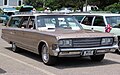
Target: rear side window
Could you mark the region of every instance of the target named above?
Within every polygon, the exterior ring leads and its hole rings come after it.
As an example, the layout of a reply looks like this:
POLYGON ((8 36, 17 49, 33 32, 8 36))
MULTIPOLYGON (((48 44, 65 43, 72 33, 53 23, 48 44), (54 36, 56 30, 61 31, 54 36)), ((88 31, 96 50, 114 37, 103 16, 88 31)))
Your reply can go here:
POLYGON ((97 16, 94 21, 94 22, 93 26, 105 26, 104 20, 102 16, 97 16))
POLYGON ((29 17, 30 16, 24 16, 21 21, 20 28, 27 28, 29 17))
POLYGON ((93 24, 92 23, 93 17, 95 16, 86 16, 82 22, 82 24, 89 25, 93 24))
POLYGON ((20 26, 20 22, 22 18, 23 17, 12 17, 9 24, 10 27, 19 27, 20 26))
POLYGON ((35 21, 34 23, 35 17, 30 17, 28 24, 28 29, 35 29, 36 28, 35 25, 35 21))

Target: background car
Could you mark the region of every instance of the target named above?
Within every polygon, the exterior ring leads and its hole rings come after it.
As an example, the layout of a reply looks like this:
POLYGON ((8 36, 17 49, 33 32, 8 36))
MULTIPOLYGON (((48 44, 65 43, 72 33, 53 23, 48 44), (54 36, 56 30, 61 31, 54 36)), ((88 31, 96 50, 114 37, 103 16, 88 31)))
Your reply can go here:
MULTIPOLYGON (((120 14, 106 13, 90 13, 80 14, 81 13, 75 15, 74 13, 73 16, 77 17, 75 16, 80 17, 85 16, 81 19, 83 20, 78 20, 80 19, 76 18, 82 26, 84 29, 95 30, 103 32, 106 32, 111 33, 118 36, 118 42, 119 40, 118 46, 119 44, 119 48, 120 50, 120 14)), ((118 51, 120 52, 119 50, 118 51)))
POLYGON ((14 8, 3 8, 2 11, 3 9, 3 14, 6 15, 10 16, 15 14, 16 11, 19 11, 14 8))
POLYGON ((8 7, 10 8, 3 8, 1 9, 0 20, 2 24, 3 22, 3 25, 6 25, 8 20, 9 20, 10 16, 15 14, 18 10, 17 10, 14 8, 8 7))
POLYGON ((32 9, 33 11, 33 6, 25 5, 27 6, 22 6, 19 11, 20 12, 31 12, 32 9))
POLYGON ((3 22, 3 25, 6 25, 10 17, 8 15, 4 15, 0 14, 0 20, 2 24, 3 22))

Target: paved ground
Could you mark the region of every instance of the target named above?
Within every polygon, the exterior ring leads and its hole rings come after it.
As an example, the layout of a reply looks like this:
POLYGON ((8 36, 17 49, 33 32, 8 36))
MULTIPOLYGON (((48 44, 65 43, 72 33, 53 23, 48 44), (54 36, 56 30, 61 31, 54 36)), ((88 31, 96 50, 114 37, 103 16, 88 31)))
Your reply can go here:
MULTIPOLYGON (((24 51, 20 53, 15 53, 11 51, 11 45, 10 45, 6 42, 0 38, 0 75, 120 75, 120 55, 113 53, 106 54, 105 59, 101 62, 93 62, 88 58, 60 58, 58 61, 57 65, 53 66, 47 66, 43 64, 39 56, 35 54, 25 51, 24 51)), ((0 34, 1 32, 1 28, 3 28, 4 27, 0 25, 0 34)))

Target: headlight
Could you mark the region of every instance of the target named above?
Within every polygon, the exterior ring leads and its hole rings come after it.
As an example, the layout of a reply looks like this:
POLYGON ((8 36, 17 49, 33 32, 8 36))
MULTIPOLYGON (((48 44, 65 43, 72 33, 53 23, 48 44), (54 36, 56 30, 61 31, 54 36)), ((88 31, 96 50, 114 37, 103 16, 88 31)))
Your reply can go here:
POLYGON ((72 47, 72 40, 59 40, 59 47, 72 47))
POLYGON ((112 45, 113 43, 113 38, 102 38, 101 45, 112 45))

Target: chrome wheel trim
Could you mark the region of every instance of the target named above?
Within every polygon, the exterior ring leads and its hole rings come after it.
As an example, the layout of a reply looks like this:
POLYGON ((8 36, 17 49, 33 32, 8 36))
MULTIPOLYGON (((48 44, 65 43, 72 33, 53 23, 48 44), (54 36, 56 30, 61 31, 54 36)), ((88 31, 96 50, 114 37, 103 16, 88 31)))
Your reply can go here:
POLYGON ((12 43, 12 51, 15 51, 16 50, 16 46, 15 43, 12 43))
POLYGON ((118 43, 118 52, 120 52, 120 40, 118 43))
POLYGON ((42 59, 44 63, 47 63, 49 60, 49 53, 46 45, 43 45, 42 50, 42 59))

